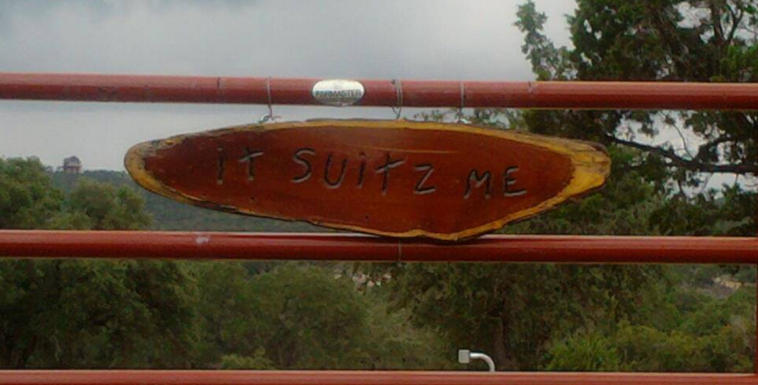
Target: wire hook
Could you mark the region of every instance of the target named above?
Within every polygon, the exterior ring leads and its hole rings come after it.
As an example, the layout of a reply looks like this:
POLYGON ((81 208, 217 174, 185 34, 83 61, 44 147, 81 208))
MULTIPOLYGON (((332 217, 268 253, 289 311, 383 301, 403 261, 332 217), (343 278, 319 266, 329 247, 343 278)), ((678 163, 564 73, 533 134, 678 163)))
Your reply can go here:
POLYGON ((271 77, 269 76, 266 80, 266 90, 268 106, 268 113, 260 118, 258 122, 260 124, 275 120, 280 117, 273 114, 271 88, 271 77))
POLYGON ((395 88, 396 94, 396 106, 391 107, 396 116, 396 119, 401 119, 402 108, 403 104, 403 93, 402 84, 401 80, 397 79, 393 79, 391 82, 395 88))
POLYGON ((465 107, 465 86, 463 81, 459 81, 460 102, 457 113, 457 119, 458 123, 469 123, 469 121, 468 120, 464 118, 463 110, 465 107))

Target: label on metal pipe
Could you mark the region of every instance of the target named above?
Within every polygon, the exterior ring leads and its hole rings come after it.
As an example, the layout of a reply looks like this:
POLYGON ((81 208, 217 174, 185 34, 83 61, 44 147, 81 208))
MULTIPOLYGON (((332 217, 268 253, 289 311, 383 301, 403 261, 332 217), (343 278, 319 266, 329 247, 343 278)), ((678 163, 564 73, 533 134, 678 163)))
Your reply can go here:
POLYGON ((354 80, 338 79, 319 80, 312 88, 312 96, 319 102, 326 105, 339 106, 348 106, 357 103, 363 96, 365 92, 363 85, 359 82, 354 80))

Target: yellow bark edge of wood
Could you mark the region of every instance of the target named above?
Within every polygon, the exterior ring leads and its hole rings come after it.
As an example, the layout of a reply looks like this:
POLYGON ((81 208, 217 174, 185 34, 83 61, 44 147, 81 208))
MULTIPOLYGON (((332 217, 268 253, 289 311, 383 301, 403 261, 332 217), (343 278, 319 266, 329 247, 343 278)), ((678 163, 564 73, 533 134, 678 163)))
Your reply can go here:
POLYGON ((553 208, 571 198, 576 198, 598 189, 603 186, 610 171, 611 162, 603 146, 595 143, 533 134, 511 130, 503 130, 465 124, 409 121, 405 120, 314 120, 302 122, 290 122, 240 125, 208 131, 175 136, 161 140, 156 140, 140 143, 130 148, 125 157, 125 166, 132 178, 145 189, 174 200, 198 206, 234 213, 288 220, 300 220, 323 226, 399 238, 424 237, 445 241, 460 241, 499 229, 508 223, 524 219, 553 208), (204 136, 217 137, 247 132, 258 133, 297 129, 317 129, 326 127, 345 130, 345 137, 349 138, 350 130, 357 127, 375 130, 410 130, 419 134, 434 135, 432 131, 461 133, 505 140, 539 148, 569 158, 571 167, 571 175, 567 184, 556 194, 533 205, 483 224, 453 232, 433 232, 420 227, 398 232, 371 228, 371 226, 340 223, 329 218, 289 217, 259 212, 254 209, 219 204, 170 187, 145 167, 146 160, 160 150, 169 149, 185 141, 204 136))

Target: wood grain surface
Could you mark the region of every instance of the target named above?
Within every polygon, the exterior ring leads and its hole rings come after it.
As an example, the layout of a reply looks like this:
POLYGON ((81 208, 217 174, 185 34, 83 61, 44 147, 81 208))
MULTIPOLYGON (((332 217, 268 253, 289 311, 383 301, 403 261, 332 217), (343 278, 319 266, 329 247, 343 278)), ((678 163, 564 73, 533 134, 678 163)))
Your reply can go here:
POLYGON ((397 237, 428 237, 443 240, 460 240, 500 228, 505 224, 551 208, 564 201, 602 186, 610 170, 610 160, 602 147, 591 143, 457 124, 405 121, 324 120, 318 121, 244 125, 141 143, 131 148, 125 158, 126 167, 136 182, 151 191, 179 201, 223 211, 292 220, 303 220, 319 225, 397 237))

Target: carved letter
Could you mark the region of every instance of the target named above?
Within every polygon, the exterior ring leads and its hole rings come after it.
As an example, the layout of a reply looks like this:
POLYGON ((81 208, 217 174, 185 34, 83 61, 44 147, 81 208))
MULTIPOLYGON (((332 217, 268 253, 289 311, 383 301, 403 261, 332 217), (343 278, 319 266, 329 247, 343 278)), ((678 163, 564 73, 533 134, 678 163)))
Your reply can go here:
POLYGON ((472 188, 472 179, 474 182, 474 188, 479 188, 486 182, 485 193, 485 198, 488 199, 491 197, 491 174, 489 171, 485 171, 480 178, 476 169, 472 169, 468 176, 465 193, 464 194, 464 199, 468 199, 470 197, 472 188))
POLYGON ((295 152, 293 156, 293 160, 297 163, 305 167, 305 172, 300 176, 294 177, 291 181, 294 183, 300 183, 305 181, 309 179, 312 175, 312 171, 310 162, 306 159, 302 158, 302 155, 314 155, 317 153, 311 148, 300 148, 295 152))
POLYGON ((434 168, 431 164, 428 163, 424 164, 418 164, 413 168, 417 171, 425 172, 422 177, 414 187, 414 194, 423 195, 432 193, 436 191, 436 186, 423 187, 433 172, 434 168))
POLYGON ((225 161, 225 156, 224 151, 222 147, 218 147, 217 149, 218 153, 218 163, 217 178, 217 182, 218 186, 223 184, 224 173, 225 161))
POLYGON ((403 164, 406 161, 403 159, 395 160, 391 160, 389 152, 386 155, 386 160, 385 164, 376 169, 376 174, 383 173, 382 190, 382 195, 386 195, 388 187, 388 178, 390 170, 399 166, 403 164))
POLYGON ((366 157, 365 153, 361 152, 360 152, 359 156, 361 159, 361 161, 359 169, 358 181, 357 186, 358 188, 362 188, 364 180, 365 171, 366 165, 366 157))
POLYGON ((245 149, 245 155, 240 158, 239 161, 241 164, 247 162, 248 166, 248 180, 250 181, 254 180, 254 159, 263 155, 263 151, 252 151, 247 146, 245 149))
POLYGON ((520 196, 526 194, 526 189, 512 190, 509 187, 516 183, 516 179, 511 177, 511 173, 518 171, 518 166, 512 166, 505 169, 503 177, 503 189, 505 197, 513 197, 520 196))
POLYGON ((329 177, 329 173, 331 166, 332 158, 333 154, 331 152, 327 158, 325 165, 324 176, 324 181, 327 188, 334 189, 338 188, 341 184, 344 178, 347 161, 347 157, 342 160, 340 174, 335 182, 330 181, 329 177))

